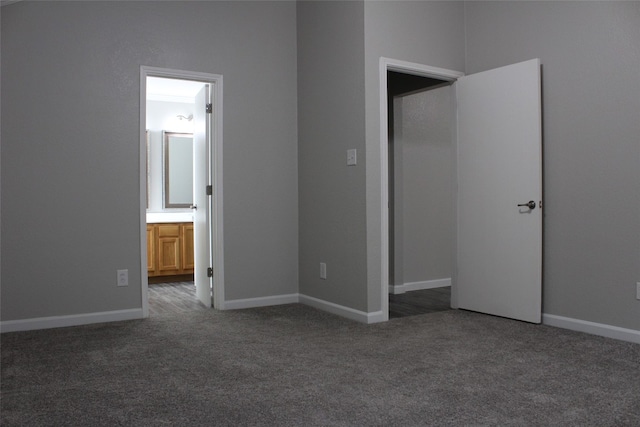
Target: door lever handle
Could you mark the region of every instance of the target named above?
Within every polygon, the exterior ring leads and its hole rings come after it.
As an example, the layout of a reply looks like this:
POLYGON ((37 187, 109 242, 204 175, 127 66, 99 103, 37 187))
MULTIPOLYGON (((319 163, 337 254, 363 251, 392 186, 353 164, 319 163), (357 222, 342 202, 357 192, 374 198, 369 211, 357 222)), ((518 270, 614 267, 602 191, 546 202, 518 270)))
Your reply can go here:
POLYGON ((535 209, 536 205, 537 204, 533 201, 529 201, 528 203, 523 204, 519 204, 516 206, 521 207, 527 207, 532 210, 535 209))

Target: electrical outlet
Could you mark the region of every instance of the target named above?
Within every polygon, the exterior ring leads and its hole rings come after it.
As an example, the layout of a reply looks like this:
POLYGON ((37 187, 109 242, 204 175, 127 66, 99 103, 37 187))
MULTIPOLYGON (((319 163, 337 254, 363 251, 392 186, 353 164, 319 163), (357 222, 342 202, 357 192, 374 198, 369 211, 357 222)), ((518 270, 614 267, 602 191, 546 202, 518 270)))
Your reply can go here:
POLYGON ((347 165, 349 166, 353 166, 357 164, 357 153, 356 149, 351 149, 347 150, 347 165))
POLYGON ((326 263, 322 263, 324 262, 320 263, 320 277, 321 279, 325 279, 327 278, 327 274, 326 263))
POLYGON ((128 269, 124 269, 122 270, 117 270, 117 286, 121 287, 124 286, 128 286, 128 269))

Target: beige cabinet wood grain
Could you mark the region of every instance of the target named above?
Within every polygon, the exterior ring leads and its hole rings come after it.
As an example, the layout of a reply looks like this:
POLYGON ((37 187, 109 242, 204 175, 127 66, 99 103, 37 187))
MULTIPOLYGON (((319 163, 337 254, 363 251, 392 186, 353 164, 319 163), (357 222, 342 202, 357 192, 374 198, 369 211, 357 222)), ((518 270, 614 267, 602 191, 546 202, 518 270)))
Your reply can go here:
POLYGON ((182 247, 182 253, 183 269, 193 271, 194 267, 194 228, 192 223, 181 224, 181 229, 183 242, 182 247))
POLYGON ((147 263, 148 275, 151 276, 156 274, 157 266, 156 243, 155 231, 156 229, 153 224, 147 224, 147 263))
POLYGON ((148 277, 192 274, 194 266, 193 231, 193 223, 158 223, 156 224, 147 224, 147 253, 148 277))

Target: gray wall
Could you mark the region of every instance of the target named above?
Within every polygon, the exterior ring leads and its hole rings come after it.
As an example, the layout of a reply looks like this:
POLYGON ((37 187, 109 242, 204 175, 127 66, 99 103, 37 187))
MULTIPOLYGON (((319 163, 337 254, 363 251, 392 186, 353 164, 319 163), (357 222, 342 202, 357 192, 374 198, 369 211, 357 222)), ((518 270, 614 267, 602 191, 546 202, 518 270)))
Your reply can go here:
POLYGON ((451 103, 452 88, 448 86, 394 98, 394 143, 395 231, 394 245, 395 249, 395 284, 421 282, 451 277, 453 211, 452 206, 452 156, 453 152, 451 103))
POLYGON ((2 320, 9 320, 137 308, 141 307, 140 285, 139 102, 140 65, 222 74, 224 78, 225 279, 227 300, 297 292, 297 228, 296 4, 289 2, 21 2, 2 7, 2 112, 1 125, 2 149, 1 300, 2 320), (129 269, 130 287, 116 288, 116 269, 129 269))
POLYGON ((460 2, 365 2, 365 67, 366 101, 366 139, 367 161, 366 181, 367 259, 367 300, 369 312, 379 311, 382 305, 380 288, 381 278, 381 250, 380 246, 381 220, 380 215, 381 173, 379 152, 380 148, 379 85, 379 57, 385 57, 419 63, 435 67, 464 71, 465 65, 465 53, 464 4, 460 2))
POLYGON ((374 312, 380 310, 380 201, 378 60, 384 56, 459 70, 464 70, 464 9, 462 3, 444 2, 363 2, 305 2, 298 3, 298 107, 299 145, 300 293, 363 311, 374 312), (347 148, 358 148, 358 166, 346 168, 345 163, 347 148), (328 280, 319 279, 319 262, 327 262, 328 280))
POLYGON ((471 73, 540 56, 544 65, 545 175, 546 204, 544 312, 640 330, 639 302, 634 299, 635 282, 640 279, 640 144, 640 79, 640 2, 445 2, 169 2, 21 2, 2 7, 1 51, 2 73, 1 243, 2 320, 140 308, 139 115, 139 65, 224 74, 225 96, 225 268, 227 300, 299 292, 371 313, 380 310, 380 190, 378 60, 382 56, 471 73), (129 268, 131 287, 115 287, 115 269, 129 268), (359 166, 346 168, 345 151, 358 148, 359 166), (318 263, 328 264, 328 280, 318 280, 318 263))
POLYGON ((367 310, 366 294, 365 165, 364 78, 364 6, 362 2, 305 2, 298 3, 298 118, 299 140, 299 245, 300 249, 299 262, 300 293, 306 295, 363 311, 367 310), (358 149, 358 165, 346 167, 346 151, 353 148, 358 149), (327 263, 327 280, 319 279, 319 262, 327 263))
POLYGON ((543 65, 545 218, 544 286, 543 312, 551 314, 640 330, 640 301, 635 299, 635 284, 640 278, 640 83, 640 2, 467 2, 466 7, 467 37, 467 72, 472 73, 536 57, 540 57, 543 65))

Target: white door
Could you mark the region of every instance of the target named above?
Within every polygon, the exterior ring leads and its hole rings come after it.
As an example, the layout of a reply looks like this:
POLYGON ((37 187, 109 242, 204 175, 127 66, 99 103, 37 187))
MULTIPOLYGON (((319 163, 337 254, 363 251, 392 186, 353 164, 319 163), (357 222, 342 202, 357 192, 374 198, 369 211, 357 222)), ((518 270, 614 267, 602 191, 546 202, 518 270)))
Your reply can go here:
POLYGON ((206 84, 198 93, 195 98, 193 151, 194 193, 193 197, 194 203, 194 254, 195 258, 194 275, 197 297, 207 308, 212 306, 212 279, 208 273, 208 269, 212 268, 211 231, 211 198, 207 193, 207 186, 211 185, 210 160, 210 123, 211 125, 210 114, 206 112, 206 107, 211 101, 211 92, 210 85, 206 84))
POLYGON ((463 77, 456 82, 458 125, 457 267, 457 287, 459 308, 536 323, 541 322, 542 240, 542 191, 541 104, 540 61, 536 59, 463 77), (531 202, 531 206, 520 206, 531 202))

